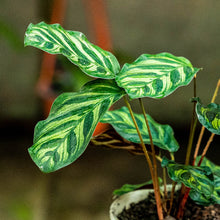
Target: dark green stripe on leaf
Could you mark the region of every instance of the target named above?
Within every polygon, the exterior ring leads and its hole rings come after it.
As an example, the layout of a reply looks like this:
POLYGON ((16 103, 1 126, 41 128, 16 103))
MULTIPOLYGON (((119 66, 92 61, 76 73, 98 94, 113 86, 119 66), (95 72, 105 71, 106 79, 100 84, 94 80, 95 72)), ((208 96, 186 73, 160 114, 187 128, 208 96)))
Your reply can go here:
POLYGON ((202 105, 199 98, 196 98, 193 100, 197 101, 196 107, 196 111, 199 122, 211 132, 215 134, 220 135, 220 105, 215 103, 210 103, 210 104, 206 106, 202 105))
MULTIPOLYGON (((197 204, 202 205, 220 204, 220 166, 219 166, 215 164, 205 157, 204 156, 201 166, 205 166, 210 168, 209 169, 212 171, 214 178, 214 190, 211 197, 209 198, 205 197, 202 193, 199 193, 195 191, 191 191, 190 194, 191 199, 193 199, 197 204)), ((200 156, 196 158, 196 164, 200 161, 201 157, 200 156)))
POLYGON ((30 24, 27 29, 25 35, 25 46, 33 46, 52 54, 61 54, 65 56, 73 63, 81 68, 82 71, 91 76, 96 77, 107 79, 113 79, 119 71, 120 67, 118 62, 114 55, 109 52, 104 50, 93 44, 88 41, 86 37, 82 33, 74 31, 69 31, 65 30, 58 24, 53 24, 49 25, 43 22, 33 25, 35 24, 30 24))
POLYGON ((169 53, 162 53, 154 55, 146 54, 141 55, 137 60, 130 64, 126 64, 122 67, 121 71, 117 74, 116 79, 117 82, 120 87, 124 88, 127 93, 132 99, 137 98, 147 97, 158 98, 162 98, 167 96, 176 90, 178 87, 188 85, 195 75, 199 70, 198 68, 194 68, 190 62, 186 58, 182 57, 177 57, 169 53))
POLYGON ((33 146, 28 149, 31 157, 40 169, 44 172, 52 172, 70 164, 78 158, 85 150, 95 129, 96 126, 100 119, 113 103, 119 99, 124 95, 124 91, 120 89, 114 81, 108 80, 97 79, 85 85, 79 93, 65 93, 59 96, 52 105, 51 112, 46 120, 40 122, 35 126, 34 142, 33 146), (81 97, 81 102, 79 102, 79 97, 81 97), (86 99, 82 99, 85 95, 86 99))
MULTIPOLYGON (((102 117, 101 122, 106 123, 110 123, 117 132, 118 133, 124 138, 129 141, 136 143, 140 143, 140 140, 133 122, 128 109, 125 107, 120 108, 122 109, 111 111, 109 111, 102 117)), ((179 148, 179 146, 174 136, 174 133, 172 129, 169 125, 162 125, 154 121, 151 116, 147 115, 153 139, 154 144, 159 147, 168 151, 173 152, 177 151, 179 148)), ((139 114, 135 114, 135 116, 138 126, 140 129, 145 144, 150 144, 150 140, 147 128, 145 121, 144 116, 139 114)))
POLYGON ((179 183, 183 183, 186 186, 199 193, 203 195, 207 198, 211 198, 213 194, 214 190, 214 179, 213 174, 210 168, 206 166, 196 167, 197 166, 184 165, 178 164, 173 161, 169 160, 165 157, 164 157, 161 164, 162 167, 166 167, 168 172, 169 177, 174 181, 179 183))

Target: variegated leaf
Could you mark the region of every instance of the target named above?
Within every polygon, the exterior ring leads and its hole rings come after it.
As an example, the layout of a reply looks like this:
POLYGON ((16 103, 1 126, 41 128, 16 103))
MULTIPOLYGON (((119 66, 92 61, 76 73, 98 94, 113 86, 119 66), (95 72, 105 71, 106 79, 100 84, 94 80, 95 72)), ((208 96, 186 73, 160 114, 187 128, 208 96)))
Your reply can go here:
MULTIPOLYGON (((191 190, 190 192, 190 196, 197 204, 204 205, 216 204, 220 204, 220 166, 216 165, 209 160, 205 157, 204 157, 201 165, 209 167, 213 174, 214 178, 214 190, 212 195, 211 198, 207 198, 201 193, 196 192, 195 190, 191 190)), ((197 157, 196 159, 196 163, 198 163, 201 157, 197 157)))
MULTIPOLYGON (((220 166, 217 165, 210 161, 208 158, 204 157, 201 164, 202 166, 206 166, 210 168, 213 174, 219 177, 220 179, 220 166)), ((196 164, 198 164, 201 158, 201 156, 198 156, 196 159, 196 164)))
POLYGON ((203 195, 207 198, 209 199, 212 197, 214 189, 214 178, 212 173, 209 167, 203 166, 199 167, 187 165, 184 165, 178 164, 173 161, 169 160, 165 157, 164 157, 161 164, 162 167, 166 167, 168 172, 169 177, 174 181, 179 183, 183 183, 186 187, 188 187, 197 192, 203 195))
POLYGON ((210 103, 209 105, 205 106, 202 105, 199 99, 200 98, 197 98, 193 100, 196 100, 197 102, 196 107, 196 111, 198 119, 202 125, 208 129, 212 133, 220 135, 220 105, 215 103, 210 103))
POLYGON ((131 64, 125 64, 120 72, 117 74, 116 79, 117 82, 120 87, 124 88, 131 99, 145 97, 162 98, 170 94, 180 86, 184 86, 190 83, 194 76, 199 70, 198 68, 194 68, 190 62, 190 61, 183 57, 177 57, 169 53, 162 53, 154 55, 146 54, 141 55, 136 61, 131 64))
MULTIPOLYGON (((130 115, 129 111, 127 107, 122 107, 121 109, 112 111, 109 111, 102 117, 101 122, 106 123, 110 123, 117 132, 118 133, 125 139, 135 143, 140 143, 140 140, 135 127, 132 119, 130 115)), ((153 143, 157 146, 163 149, 167 150, 171 152, 175 152, 179 149, 179 145, 174 137, 174 133, 172 129, 169 125, 162 125, 154 121, 152 117, 149 115, 147 115, 151 132, 152 133, 153 143)), ((138 126, 140 129, 145 144, 150 144, 150 140, 145 120, 143 115, 139 114, 135 114, 135 116, 138 126)))
POLYGON ((86 84, 79 93, 64 93, 57 98, 52 106, 51 111, 47 119, 38 123, 35 128, 34 139, 34 145, 28 149, 31 157, 40 169, 44 172, 52 172, 70 164, 78 158, 83 153, 87 146, 98 122, 103 115, 113 103, 123 96, 124 92, 118 87, 114 81, 110 80, 97 79, 86 84))
POLYGON ((115 74, 119 72, 120 67, 118 62, 114 55, 109 52, 104 50, 93 44, 88 41, 84 34, 80 33, 80 32, 64 30, 59 24, 55 24, 49 25, 43 22, 42 22, 35 25, 34 24, 30 24, 27 29, 25 36, 25 46, 33 46, 52 54, 61 54, 65 56, 72 62, 76 65, 80 67, 82 71, 91 76, 100 78, 111 79, 115 78, 115 74))

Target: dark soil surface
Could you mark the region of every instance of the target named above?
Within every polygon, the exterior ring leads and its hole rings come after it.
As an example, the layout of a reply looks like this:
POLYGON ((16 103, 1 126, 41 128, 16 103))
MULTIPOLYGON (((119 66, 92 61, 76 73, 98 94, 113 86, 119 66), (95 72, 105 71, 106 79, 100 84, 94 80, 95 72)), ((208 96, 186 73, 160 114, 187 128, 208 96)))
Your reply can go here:
MULTIPOLYGON (((138 202, 140 203, 134 204, 134 202, 128 210, 124 209, 123 211, 118 217, 119 220, 158 220, 156 209, 156 206, 154 198, 154 194, 152 192, 149 197, 148 199, 138 202)), ((184 214, 183 220, 220 220, 220 205, 213 205, 206 207, 200 206, 196 204, 190 199, 188 199, 184 214)), ((166 220, 175 220, 175 218, 169 217, 171 218, 166 218, 166 220)), ((177 204, 176 200, 173 204, 177 204)))

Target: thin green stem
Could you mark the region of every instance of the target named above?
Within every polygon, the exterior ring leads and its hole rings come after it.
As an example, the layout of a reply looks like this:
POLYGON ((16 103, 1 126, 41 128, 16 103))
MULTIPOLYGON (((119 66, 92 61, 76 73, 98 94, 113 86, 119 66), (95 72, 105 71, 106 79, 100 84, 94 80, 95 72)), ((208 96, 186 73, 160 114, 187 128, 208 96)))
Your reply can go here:
MULTIPOLYGON (((185 161, 185 165, 189 165, 190 157, 191 155, 193 142, 195 134, 195 130, 197 123, 196 112, 195 110, 196 106, 196 102, 194 102, 193 107, 192 119, 191 121, 190 130, 189 141, 188 141, 186 157, 185 161)), ((196 97, 196 74, 194 77, 194 97, 196 97)))
POLYGON ((166 202, 168 197, 167 192, 167 186, 166 188, 167 184, 166 172, 166 168, 163 168, 163 178, 164 192, 164 199, 166 202))
POLYGON ((194 118, 194 120, 192 120, 192 124, 193 123, 190 130, 191 130, 190 132, 189 143, 188 141, 187 151, 185 163, 185 165, 189 165, 190 157, 191 155, 193 142, 195 134, 196 126, 198 121, 197 118, 194 118))
POLYGON ((151 175, 153 181, 155 197, 157 206, 157 211, 159 220, 163 220, 164 219, 163 216, 162 204, 160 194, 160 190, 159 192, 156 186, 158 186, 157 185, 155 181, 154 170, 147 150, 140 131, 135 118, 129 102, 126 95, 125 97, 124 95, 124 100, 129 111, 133 121, 139 137, 140 139, 141 145, 149 167, 151 175))
POLYGON ((174 153, 172 152, 170 152, 170 156, 171 160, 175 161, 174 153))

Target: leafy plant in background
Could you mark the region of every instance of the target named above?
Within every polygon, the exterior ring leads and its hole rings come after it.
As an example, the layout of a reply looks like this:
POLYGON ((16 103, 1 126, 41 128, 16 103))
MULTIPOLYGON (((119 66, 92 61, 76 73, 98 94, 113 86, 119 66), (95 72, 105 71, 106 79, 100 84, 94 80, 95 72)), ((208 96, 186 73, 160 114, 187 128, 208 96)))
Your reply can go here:
MULTIPOLYGON (((174 153, 179 150, 179 145, 175 138, 172 128, 168 125, 161 125, 145 112, 142 98, 147 97, 161 99, 173 93, 178 87, 188 85, 192 80, 196 81, 196 74, 201 69, 193 67, 189 60, 183 57, 177 57, 169 53, 162 53, 154 55, 144 54, 130 64, 126 64, 121 68, 114 55, 90 43, 83 33, 65 30, 58 24, 49 25, 42 22, 36 25, 30 24, 25 34, 25 46, 33 46, 53 54, 61 54, 65 56, 85 73, 92 77, 98 78, 85 84, 79 92, 61 94, 54 102, 49 115, 47 119, 38 123, 35 128, 33 146, 28 149, 32 159, 43 172, 53 172, 74 162, 85 150, 99 121, 111 124, 116 131, 125 139, 140 145, 148 163, 151 175, 151 180, 153 184, 158 216, 160 220, 164 219, 164 215, 170 215, 176 182, 185 185, 182 190, 183 198, 177 215, 180 220, 188 195, 199 204, 206 205, 220 203, 219 167, 214 164, 205 157, 206 153, 214 134, 220 134, 220 106, 214 103, 220 84, 219 79, 211 105, 204 106, 198 98, 193 98, 196 114, 194 111, 191 127, 189 142, 187 150, 186 163, 182 165, 175 162, 174 153), (157 160, 166 169, 173 182, 173 186, 168 211, 164 212, 162 205, 162 197, 160 191, 160 185, 157 170, 157 160), (189 166, 189 160, 192 149, 192 145, 197 119, 194 115, 197 115, 199 122, 206 128, 212 133, 211 138, 208 142, 202 156, 197 156, 202 136, 202 131, 195 151, 193 164, 189 166), (130 103, 131 99, 138 99, 142 110, 142 114, 133 113, 130 103), (123 96, 126 106, 114 111, 108 111, 112 104, 122 98, 123 96), (170 159, 156 154, 156 148, 170 153, 170 159), (151 151, 147 150, 146 144, 151 145, 151 151)), ((128 185, 126 192, 142 186, 138 184, 134 186, 128 185)), ((166 191, 165 174, 163 178, 166 191)), ((119 189, 119 194, 123 193, 119 189)))

